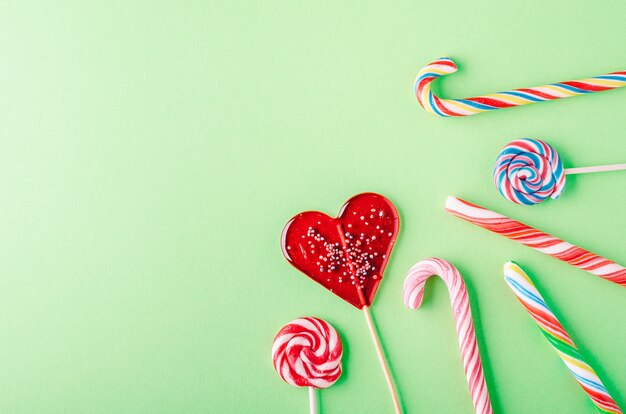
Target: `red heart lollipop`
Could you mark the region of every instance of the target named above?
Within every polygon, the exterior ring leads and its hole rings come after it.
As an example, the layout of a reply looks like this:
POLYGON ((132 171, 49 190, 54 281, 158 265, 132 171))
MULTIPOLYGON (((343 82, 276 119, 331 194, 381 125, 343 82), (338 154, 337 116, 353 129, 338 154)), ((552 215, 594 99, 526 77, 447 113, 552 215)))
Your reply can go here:
POLYGON ((369 310, 384 271, 399 230, 399 219, 397 211, 393 204, 383 196, 373 193, 364 193, 355 196, 348 200, 341 209, 338 218, 332 218, 320 212, 314 211, 300 213, 287 223, 282 234, 282 247, 283 253, 289 262, 312 279, 354 306, 363 311, 382 368, 391 394, 396 414, 401 414, 400 404, 369 310))
POLYGON ((363 193, 353 197, 344 204, 337 218, 332 218, 320 212, 314 211, 300 213, 287 223, 282 233, 282 247, 284 255, 291 264, 315 281, 359 309, 371 305, 399 230, 399 219, 397 211, 392 203, 383 196, 372 193, 363 193))

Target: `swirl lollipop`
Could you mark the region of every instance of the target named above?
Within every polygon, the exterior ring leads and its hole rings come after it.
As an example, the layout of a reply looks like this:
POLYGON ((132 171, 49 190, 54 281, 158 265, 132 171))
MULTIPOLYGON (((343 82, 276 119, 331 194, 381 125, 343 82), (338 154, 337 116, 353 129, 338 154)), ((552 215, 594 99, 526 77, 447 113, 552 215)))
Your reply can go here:
POLYGON ((564 169, 562 162, 556 150, 548 144, 540 140, 526 138, 513 141, 506 145, 498 156, 494 169, 494 182, 499 192, 506 198, 514 203, 528 205, 538 204, 548 198, 557 199, 563 192, 567 175, 572 174, 619 170, 626 169, 626 164, 622 164, 564 169))
POLYGON ((340 376, 342 371, 341 361, 342 355, 342 343, 337 331, 326 321, 313 317, 303 317, 292 321, 283 327, 276 336, 272 348, 272 357, 274 368, 284 381, 294 386, 301 387, 309 387, 310 407, 311 414, 317 413, 317 404, 315 392, 315 388, 326 388, 334 384, 340 376))

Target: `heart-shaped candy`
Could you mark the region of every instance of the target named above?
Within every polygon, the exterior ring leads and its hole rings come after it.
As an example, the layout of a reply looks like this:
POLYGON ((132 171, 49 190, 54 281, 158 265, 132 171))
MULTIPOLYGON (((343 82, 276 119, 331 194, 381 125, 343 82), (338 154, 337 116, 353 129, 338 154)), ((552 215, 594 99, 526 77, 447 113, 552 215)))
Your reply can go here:
POLYGON ((292 265, 335 294, 359 309, 371 305, 399 230, 399 217, 396 209, 390 201, 381 195, 373 193, 364 193, 355 196, 348 200, 341 209, 338 218, 332 218, 320 212, 311 211, 298 214, 287 223, 282 234, 282 249, 285 256, 292 265))

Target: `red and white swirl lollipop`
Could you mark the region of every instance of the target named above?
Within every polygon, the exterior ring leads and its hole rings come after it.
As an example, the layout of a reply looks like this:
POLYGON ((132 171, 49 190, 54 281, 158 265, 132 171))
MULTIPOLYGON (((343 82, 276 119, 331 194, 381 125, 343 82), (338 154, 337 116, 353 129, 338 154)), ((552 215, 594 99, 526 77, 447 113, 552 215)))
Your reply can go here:
POLYGON ((317 403, 315 393, 315 388, 326 388, 334 384, 340 376, 342 371, 342 345, 340 337, 336 330, 326 321, 313 317, 303 317, 292 321, 283 327, 276 336, 272 348, 272 357, 274 368, 284 381, 294 386, 303 387, 309 387, 310 405, 310 410, 312 414, 317 412, 317 403))

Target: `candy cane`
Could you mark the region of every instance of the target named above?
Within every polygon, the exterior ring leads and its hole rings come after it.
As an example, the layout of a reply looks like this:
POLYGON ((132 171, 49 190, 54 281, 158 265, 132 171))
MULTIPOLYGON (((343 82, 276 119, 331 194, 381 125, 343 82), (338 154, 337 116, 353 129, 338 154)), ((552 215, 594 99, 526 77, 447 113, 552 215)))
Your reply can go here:
POLYGON ((275 369, 284 381, 294 386, 301 387, 309 387, 310 413, 313 414, 317 413, 317 398, 315 392, 316 388, 326 388, 334 384, 342 373, 342 343, 337 331, 326 321, 313 317, 303 317, 290 322, 281 329, 276 336, 272 348, 272 360, 275 369))
POLYGON ((562 194, 566 181, 566 175, 583 173, 625 170, 626 164, 619 164, 565 169, 557 151, 547 143, 536 139, 525 138, 513 141, 506 145, 499 154, 496 161, 493 174, 496 187, 501 194, 508 200, 518 204, 531 205, 539 203, 549 198, 556 199, 562 194))
POLYGON ((448 197, 445 207, 446 212, 479 226, 570 264, 597 276, 626 287, 626 268, 603 257, 576 246, 522 223, 484 208, 454 197, 448 197))
POLYGON ((442 117, 459 116, 465 116, 505 108, 564 98, 613 89, 626 86, 626 71, 615 72, 604 75, 578 80, 562 82, 530 88, 523 88, 486 95, 461 99, 447 99, 439 98, 431 92, 431 83, 439 77, 456 72, 458 68, 451 58, 443 57, 425 66, 417 75, 414 86, 415 94, 419 103, 426 111, 442 117))
POLYGON ((586 361, 562 325, 551 310, 542 296, 528 276, 519 266, 512 262, 504 264, 504 272, 505 280, 529 314, 537 324, 546 338, 589 397, 602 413, 613 414, 621 414, 622 412, 608 392, 596 373, 586 361))
POLYGON ((484 375, 471 314, 467 290, 463 278, 455 267, 450 263, 441 259, 431 258, 416 263, 409 271, 404 283, 403 294, 405 305, 413 309, 419 308, 422 303, 425 283, 432 276, 437 275, 442 278, 448 287, 454 315, 459 344, 462 356, 462 361, 475 412, 479 414, 493 413, 484 375))

